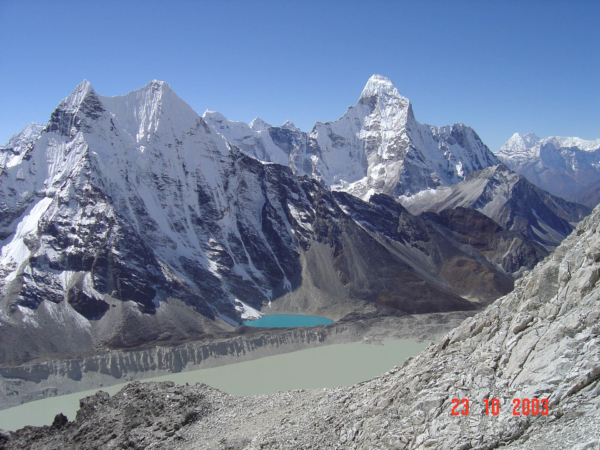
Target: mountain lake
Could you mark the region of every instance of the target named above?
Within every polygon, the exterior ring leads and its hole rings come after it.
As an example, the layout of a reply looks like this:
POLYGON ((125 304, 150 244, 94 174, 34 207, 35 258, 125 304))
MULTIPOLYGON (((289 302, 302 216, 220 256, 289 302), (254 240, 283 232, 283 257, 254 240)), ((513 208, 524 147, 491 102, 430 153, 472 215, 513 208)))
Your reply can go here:
MULTIPOLYGON (((406 339, 385 341, 381 345, 356 343, 330 345, 267 357, 218 367, 178 373, 152 378, 147 378, 139 381, 171 381, 181 384, 205 383, 215 388, 233 395, 244 396, 273 393, 297 389, 332 388, 351 385, 379 376, 396 366, 401 366, 408 357, 417 355, 428 345, 429 341, 417 342, 406 339)), ((28 425, 50 425, 56 414, 63 412, 70 420, 74 420, 79 406, 79 399, 93 394, 100 389, 114 395, 127 383, 35 401, 0 411, 0 429, 15 430, 28 425)))

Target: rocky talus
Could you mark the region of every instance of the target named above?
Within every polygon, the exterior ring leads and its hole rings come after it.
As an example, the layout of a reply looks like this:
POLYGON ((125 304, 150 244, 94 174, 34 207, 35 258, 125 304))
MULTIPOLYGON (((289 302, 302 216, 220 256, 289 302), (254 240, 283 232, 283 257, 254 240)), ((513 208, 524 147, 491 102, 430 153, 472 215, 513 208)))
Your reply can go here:
POLYGON ((4 438, 1 447, 9 449, 24 448, 44 449, 95 448, 294 449, 298 448, 409 449, 595 449, 600 448, 600 291, 597 287, 600 271, 600 208, 596 208, 554 252, 531 272, 518 281, 513 292, 499 299, 481 313, 468 319, 406 364, 370 381, 352 387, 318 391, 297 391, 265 396, 238 398, 221 393, 204 385, 190 386, 133 383, 112 398, 101 394, 82 400, 82 408, 75 421, 67 422, 59 416, 52 427, 26 428, 4 438), (548 414, 513 414, 513 399, 548 400, 548 414), (499 415, 486 414, 484 402, 499 399, 499 415), (469 399, 469 414, 461 405, 452 416, 453 399, 469 399))

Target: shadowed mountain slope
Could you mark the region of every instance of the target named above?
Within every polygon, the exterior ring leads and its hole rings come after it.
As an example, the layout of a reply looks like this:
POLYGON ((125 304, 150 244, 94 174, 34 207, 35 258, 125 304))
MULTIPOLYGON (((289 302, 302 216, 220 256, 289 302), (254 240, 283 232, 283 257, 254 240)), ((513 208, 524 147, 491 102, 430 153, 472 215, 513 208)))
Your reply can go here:
POLYGON ((486 215, 506 229, 520 232, 549 249, 555 248, 573 229, 575 224, 589 213, 589 208, 565 200, 547 193, 503 165, 497 165, 469 174, 463 181, 448 188, 424 191, 412 197, 403 197, 402 202, 411 213, 418 214, 425 211, 437 212, 458 207, 472 208, 486 215))

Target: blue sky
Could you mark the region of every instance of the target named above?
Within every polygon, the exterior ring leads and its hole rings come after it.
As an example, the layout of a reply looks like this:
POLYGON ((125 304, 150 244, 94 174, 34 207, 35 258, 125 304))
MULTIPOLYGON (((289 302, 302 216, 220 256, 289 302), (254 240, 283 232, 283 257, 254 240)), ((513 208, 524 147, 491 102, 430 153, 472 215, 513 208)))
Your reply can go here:
POLYGON ((600 139, 600 1, 351 1, 172 1, 30 1, 0 0, 0 144, 31 121, 46 123, 55 106, 86 78, 101 95, 122 95, 155 79, 164 80, 201 115, 207 108, 219 111, 231 120, 251 121, 257 115, 275 126, 289 119, 303 130, 310 131, 315 121, 337 120, 356 100, 370 75, 377 73, 387 76, 412 103, 417 121, 440 126, 460 122, 472 126, 494 152, 514 133, 533 131, 541 137, 553 135, 600 139))

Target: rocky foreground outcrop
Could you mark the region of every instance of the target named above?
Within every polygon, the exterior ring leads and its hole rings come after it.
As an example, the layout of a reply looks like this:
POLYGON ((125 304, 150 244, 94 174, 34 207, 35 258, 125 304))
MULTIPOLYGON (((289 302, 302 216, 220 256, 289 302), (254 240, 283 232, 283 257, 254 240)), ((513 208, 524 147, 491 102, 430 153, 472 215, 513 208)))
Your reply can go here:
POLYGON ((499 299, 481 313, 467 320, 406 364, 370 381, 352 387, 318 391, 296 391, 256 397, 232 397, 204 385, 178 386, 169 383, 144 385, 134 382, 113 397, 101 394, 84 399, 76 420, 68 423, 59 415, 52 427, 26 428, 5 437, 0 447, 9 449, 132 448, 256 449, 260 448, 459 449, 527 448, 532 449, 600 449, 600 291, 596 284, 600 276, 600 207, 590 217, 586 218, 555 252, 519 281, 513 292, 499 299), (499 400, 499 415, 486 414, 485 399, 491 404, 499 400), (538 414, 532 415, 533 399, 541 402, 538 414), (520 399, 519 415, 514 415, 514 399, 520 399), (453 416, 454 398, 462 402, 453 416), (528 399, 529 414, 525 414, 524 399, 528 399), (462 405, 465 398, 469 401, 468 413, 462 405))

